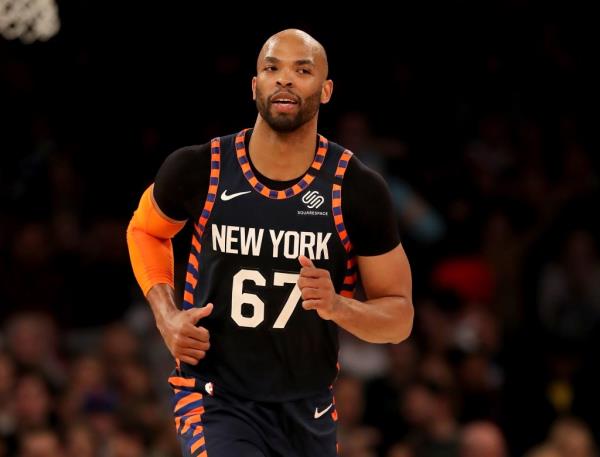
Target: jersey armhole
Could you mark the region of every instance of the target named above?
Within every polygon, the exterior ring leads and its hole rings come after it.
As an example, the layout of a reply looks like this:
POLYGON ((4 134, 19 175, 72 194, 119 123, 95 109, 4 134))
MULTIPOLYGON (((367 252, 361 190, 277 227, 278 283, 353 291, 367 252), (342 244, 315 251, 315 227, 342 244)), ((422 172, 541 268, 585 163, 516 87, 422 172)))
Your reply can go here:
POLYGON ((202 248, 201 242, 203 234, 207 224, 215 202, 218 190, 220 171, 220 138, 216 138, 211 141, 211 168, 209 181, 209 185, 202 211, 198 219, 194 224, 191 242, 191 248, 189 257, 184 291, 183 304, 183 309, 189 309, 193 307, 194 299, 194 293, 198 282, 199 270, 199 259, 202 248))
POLYGON ((342 191, 343 179, 353 152, 344 150, 340 157, 335 173, 335 181, 332 186, 332 212, 336 231, 347 254, 346 271, 340 295, 347 297, 352 298, 354 294, 355 285, 357 280, 357 262, 348 233, 344 225, 342 209, 342 191))

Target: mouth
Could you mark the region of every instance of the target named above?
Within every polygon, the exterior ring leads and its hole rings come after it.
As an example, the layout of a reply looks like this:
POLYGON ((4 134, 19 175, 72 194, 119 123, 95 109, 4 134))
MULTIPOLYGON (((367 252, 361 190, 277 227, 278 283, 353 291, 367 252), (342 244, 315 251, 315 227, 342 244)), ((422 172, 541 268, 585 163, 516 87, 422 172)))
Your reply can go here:
POLYGON ((294 111, 299 103, 298 97, 293 94, 289 93, 279 93, 272 96, 270 100, 275 110, 280 113, 288 113, 294 111))
POLYGON ((271 96, 270 100, 272 104, 283 105, 297 105, 299 101, 298 97, 291 93, 287 92, 282 92, 271 96))
POLYGON ((289 105, 296 105, 297 103, 296 101, 289 99, 277 99, 279 100, 274 100, 273 99, 272 104, 289 105))

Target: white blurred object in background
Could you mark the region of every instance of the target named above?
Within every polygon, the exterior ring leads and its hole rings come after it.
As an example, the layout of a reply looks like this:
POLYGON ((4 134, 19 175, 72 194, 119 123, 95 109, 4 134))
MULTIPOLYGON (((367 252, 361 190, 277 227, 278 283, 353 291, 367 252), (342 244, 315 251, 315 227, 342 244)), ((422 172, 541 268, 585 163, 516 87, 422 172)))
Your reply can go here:
POLYGON ((60 21, 57 6, 54 0, 0 0, 0 34, 7 39, 18 39, 27 44, 32 43, 37 40, 45 41, 57 34, 60 29, 60 21))

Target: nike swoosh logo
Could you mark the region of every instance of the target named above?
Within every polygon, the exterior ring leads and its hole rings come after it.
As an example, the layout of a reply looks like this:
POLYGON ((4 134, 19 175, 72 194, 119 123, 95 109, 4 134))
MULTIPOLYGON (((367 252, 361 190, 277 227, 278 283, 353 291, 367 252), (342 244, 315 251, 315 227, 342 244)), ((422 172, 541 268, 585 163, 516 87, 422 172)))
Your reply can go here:
POLYGON ((324 415, 328 410, 332 408, 333 404, 332 402, 328 407, 321 411, 318 410, 318 408, 315 408, 314 418, 317 419, 324 415))
POLYGON ((239 192, 227 195, 227 190, 224 190, 221 195, 221 199, 224 201, 227 201, 237 197, 251 192, 252 191, 247 191, 239 192))

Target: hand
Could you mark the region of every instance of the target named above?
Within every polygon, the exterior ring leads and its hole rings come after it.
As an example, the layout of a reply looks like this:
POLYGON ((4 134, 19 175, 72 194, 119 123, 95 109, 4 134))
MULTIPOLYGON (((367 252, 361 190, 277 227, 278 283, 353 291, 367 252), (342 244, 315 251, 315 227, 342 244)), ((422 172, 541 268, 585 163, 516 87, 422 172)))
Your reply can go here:
POLYGON ((195 326, 199 320, 210 315, 214 306, 210 303, 201 308, 194 308, 187 310, 174 312, 158 326, 160 332, 169 350, 173 356, 183 362, 196 366, 198 362, 205 357, 206 353, 210 346, 208 330, 202 327, 195 326))
POLYGON ((320 317, 326 320, 331 320, 339 303, 339 297, 336 293, 328 270, 316 268, 311 260, 303 255, 297 258, 302 266, 297 284, 302 294, 302 307, 307 310, 315 309, 320 317))

